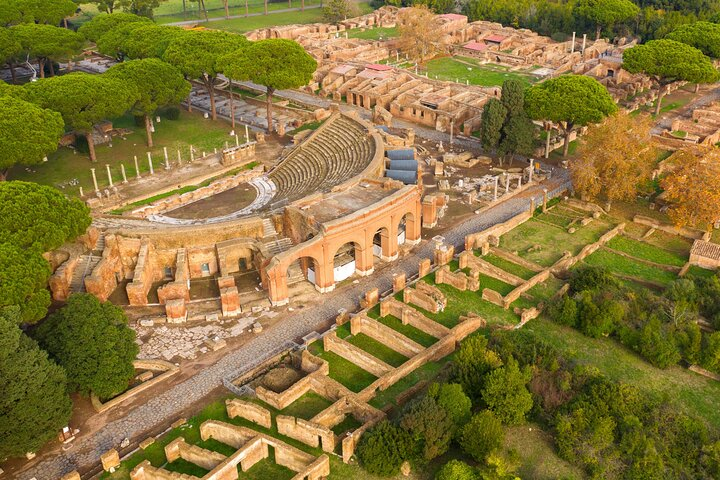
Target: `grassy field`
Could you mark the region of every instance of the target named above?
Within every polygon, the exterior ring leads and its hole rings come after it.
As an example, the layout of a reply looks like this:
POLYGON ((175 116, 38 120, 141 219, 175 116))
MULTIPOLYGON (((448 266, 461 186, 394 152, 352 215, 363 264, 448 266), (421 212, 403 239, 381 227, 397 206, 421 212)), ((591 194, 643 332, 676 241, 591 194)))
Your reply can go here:
POLYGON ((341 356, 334 353, 325 351, 321 342, 315 342, 309 347, 309 351, 315 355, 327 361, 329 365, 329 377, 337 381, 352 391, 358 393, 378 378, 341 356))
POLYGON ((674 281, 677 277, 674 273, 641 263, 606 250, 601 249, 587 257, 584 261, 586 264, 594 266, 604 266, 614 273, 652 282, 663 285, 668 285, 674 281))
POLYGON ((292 416, 309 420, 333 403, 312 391, 309 391, 303 395, 285 408, 282 413, 286 415, 292 416))
POLYGON ((487 254, 481 258, 489 263, 498 267, 507 272, 526 280, 535 275, 535 272, 517 264, 493 254, 487 254))
POLYGON ((664 370, 658 369, 616 341, 608 338, 592 339, 571 328, 561 326, 542 317, 527 324, 524 328, 557 348, 564 356, 599 369, 601 373, 614 380, 626 382, 646 391, 663 396, 687 413, 702 419, 716 431, 720 431, 720 411, 717 407, 717 400, 720 396, 720 383, 693 373, 679 366, 674 366, 664 370))
POLYGON ((411 325, 406 325, 401 323, 400 319, 390 315, 383 317, 379 317, 379 307, 375 307, 368 312, 368 316, 377 320, 381 323, 395 330, 421 345, 425 347, 430 346, 436 342, 436 338, 411 325))
POLYGON ((353 29, 348 32, 348 37, 351 38, 371 40, 384 40, 397 37, 399 34, 397 27, 376 27, 378 28, 367 29, 363 31, 360 29, 353 29))
POLYGON ((516 450, 520 457, 520 465, 517 472, 519 477, 524 479, 545 480, 565 479, 570 480, 585 478, 584 472, 557 456, 551 435, 545 432, 537 424, 529 423, 521 426, 508 427, 506 431, 504 448, 516 450))
POLYGON ((502 66, 490 64, 480 64, 477 60, 470 58, 458 56, 459 57, 447 57, 437 58, 429 61, 423 66, 430 78, 436 78, 441 80, 456 81, 463 83, 469 82, 470 85, 489 86, 500 86, 505 80, 512 79, 520 80, 526 87, 537 81, 537 78, 526 73, 516 72, 512 72, 507 68, 502 66))
POLYGON ((17 166, 10 171, 10 180, 24 180, 57 187, 67 194, 79 196, 79 186, 83 187, 86 194, 91 194, 94 188, 90 169, 95 168, 99 186, 103 188, 109 185, 104 164, 110 164, 114 182, 123 181, 119 164, 124 164, 128 179, 135 177, 133 157, 137 155, 141 174, 148 171, 147 152, 152 151, 154 167, 158 171, 163 168, 163 147, 167 147, 171 162, 177 163, 177 150, 181 150, 181 155, 184 161, 190 161, 189 149, 192 144, 198 157, 203 151, 212 152, 214 148, 223 148, 226 141, 235 141, 229 136, 230 126, 221 121, 214 122, 203 118, 200 113, 181 111, 180 119, 173 121, 164 119, 156 127, 154 138, 155 147, 151 150, 147 147, 144 127, 135 126, 133 118, 129 115, 113 120, 114 128, 129 128, 133 132, 123 137, 114 137, 111 147, 109 144, 96 146, 97 162, 92 164, 87 154, 77 153, 69 148, 61 148, 50 156, 48 162, 30 167, 17 166), (76 181, 78 185, 70 185, 71 181, 76 181))
MULTIPOLYGON (((208 24, 208 28, 223 30, 238 33, 243 33, 252 30, 274 26, 294 24, 306 24, 324 22, 322 9, 318 8, 302 11, 283 12, 244 18, 239 18, 227 20, 215 21, 208 24)), ((372 9, 367 2, 358 2, 358 6, 361 14, 370 13, 372 9)))
POLYGON ((688 255, 680 255, 677 253, 665 250, 657 246, 652 245, 620 235, 618 235, 609 241, 607 245, 609 248, 629 254, 634 257, 665 265, 676 266, 682 266, 688 261, 688 255))
POLYGON ((567 233, 564 229, 551 227, 541 221, 546 218, 546 214, 542 214, 537 217, 526 222, 501 237, 500 247, 508 251, 515 252, 522 257, 543 266, 550 266, 561 258, 564 249, 575 255, 586 245, 595 242, 605 233, 611 229, 613 225, 602 219, 596 220, 586 226, 578 228, 574 234, 567 233), (540 246, 532 251, 527 251, 534 246, 540 246))
POLYGON ((408 359, 405 356, 364 334, 361 333, 348 339, 348 342, 369 353, 378 359, 388 364, 393 367, 397 367, 403 364, 408 359))

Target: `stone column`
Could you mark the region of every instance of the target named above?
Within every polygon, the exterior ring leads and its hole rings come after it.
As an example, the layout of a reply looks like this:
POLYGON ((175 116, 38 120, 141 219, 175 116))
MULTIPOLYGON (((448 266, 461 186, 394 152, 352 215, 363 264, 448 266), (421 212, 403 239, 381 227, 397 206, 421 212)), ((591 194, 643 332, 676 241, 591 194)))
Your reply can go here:
POLYGON ((548 191, 545 187, 543 190, 543 198, 542 211, 544 214, 547 210, 547 197, 548 191))
POLYGON ((494 200, 497 200, 498 196, 498 192, 499 176, 495 176, 494 193, 494 200))
POLYGON ((194 150, 192 145, 190 145, 190 162, 192 163, 194 160, 194 150))
POLYGON ((121 171, 123 179, 123 183, 128 183, 128 182, 125 169, 124 164, 121 164, 121 171))
POLYGON ((168 156, 167 147, 163 147, 164 158, 165 162, 165 169, 168 170, 170 169, 169 159, 168 156))
POLYGON ((249 133, 249 129, 247 124, 245 124, 245 143, 249 143, 250 141, 249 133))
POLYGON ((239 147, 240 143, 239 142, 239 137, 236 133, 235 135, 235 139, 236 147, 239 147))
POLYGON ((533 159, 531 159, 529 173, 529 178, 528 182, 531 183, 533 178, 535 163, 533 159))
POLYGON ((180 149, 177 150, 177 154, 178 166, 180 166, 182 164, 181 153, 180 149))
POLYGON ((137 156, 134 156, 134 163, 136 172, 136 176, 139 180, 141 177, 138 162, 137 156))
POLYGON ((80 197, 84 197, 83 187, 81 185, 79 188, 80 197))
POLYGON ((95 191, 98 192, 99 190, 96 176, 95 169, 96 168, 91 168, 91 170, 93 181, 95 191))
POLYGON ((111 173, 109 164, 106 164, 106 169, 110 187, 113 187, 113 183, 111 173))
POLYGON ((573 32, 572 35, 572 40, 571 49, 570 53, 574 53, 575 47, 576 36, 576 32, 573 32))
POLYGON ((581 53, 582 53, 584 57, 584 54, 586 46, 587 34, 583 34, 583 40, 581 53))
POLYGON ((522 185, 522 176, 521 174, 518 178, 518 187, 516 188, 520 189, 522 185))
POLYGON ((154 174, 154 170, 152 160, 152 156, 151 152, 147 152, 147 157, 150 170, 150 174, 152 175, 154 174))
POLYGON ((509 191, 510 178, 508 174, 506 172, 505 175, 505 193, 508 193, 509 191))

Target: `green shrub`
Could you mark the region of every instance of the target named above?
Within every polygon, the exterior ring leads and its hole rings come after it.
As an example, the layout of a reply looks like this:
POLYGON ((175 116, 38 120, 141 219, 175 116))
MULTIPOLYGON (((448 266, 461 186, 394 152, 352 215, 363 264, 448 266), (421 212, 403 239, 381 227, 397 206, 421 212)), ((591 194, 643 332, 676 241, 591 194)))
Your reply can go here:
POLYGON ((487 406, 504 424, 513 425, 520 424, 525 420, 525 416, 531 409, 533 405, 532 397, 526 386, 531 376, 529 369, 521 371, 516 360, 511 357, 505 365, 492 371, 486 375, 484 389, 481 396, 487 406))
POLYGON ((642 329, 639 340, 639 350, 641 355, 656 367, 664 369, 679 362, 681 358, 680 352, 675 344, 663 330, 660 321, 654 315, 647 324, 642 329))
POLYGON ((462 428, 459 442, 464 452, 471 456, 475 460, 482 463, 490 452, 502 446, 504 438, 504 431, 501 421, 488 409, 474 415, 470 421, 462 428))
POLYGON ((462 387, 463 391, 475 402, 479 400, 481 396, 483 384, 483 379, 486 373, 501 366, 502 362, 499 356, 494 352, 487 349, 487 340, 484 336, 474 335, 467 338, 462 342, 453 362, 453 375, 454 382, 459 383, 462 387))
POLYGON ((452 419, 446 410, 437 403, 434 398, 427 396, 411 403, 400 420, 400 426, 411 435, 417 453, 424 461, 429 461, 447 452, 455 431, 455 426, 452 419))
POLYGON ((548 312, 548 317, 557 323, 571 327, 575 327, 577 323, 578 311, 577 303, 574 299, 567 295, 563 295, 562 297, 549 305, 548 312))
POLYGON ((145 120, 145 116, 143 115, 133 115, 133 121, 135 126, 145 128, 146 125, 145 120))
POLYGON ((619 286, 619 282, 608 268, 604 267, 590 266, 583 266, 574 270, 570 279, 570 287, 573 292, 579 292, 587 290, 601 290, 619 286))
POLYGON ((357 455, 362 465, 369 473, 388 477, 397 475, 403 462, 409 457, 412 450, 412 438, 407 432, 384 419, 363 435, 357 449, 357 455))
POLYGON ((459 460, 451 460, 440 468, 435 477, 435 480, 476 480, 478 477, 474 469, 466 463, 459 460))
POLYGON ((456 425, 460 425, 464 424, 470 419, 472 403, 470 399, 464 392, 461 385, 453 383, 447 384, 443 384, 433 383, 428 390, 428 396, 435 399, 438 405, 445 410, 456 425))

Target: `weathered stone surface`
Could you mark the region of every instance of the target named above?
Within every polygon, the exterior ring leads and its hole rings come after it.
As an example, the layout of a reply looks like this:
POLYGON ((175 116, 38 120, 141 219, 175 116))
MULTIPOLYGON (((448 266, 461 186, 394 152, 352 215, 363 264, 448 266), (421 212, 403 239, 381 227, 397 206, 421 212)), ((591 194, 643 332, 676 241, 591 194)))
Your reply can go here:
POLYGON ((105 471, 109 471, 116 468, 120 465, 120 459, 118 451, 114 449, 112 449, 101 455, 101 460, 102 466, 105 471))

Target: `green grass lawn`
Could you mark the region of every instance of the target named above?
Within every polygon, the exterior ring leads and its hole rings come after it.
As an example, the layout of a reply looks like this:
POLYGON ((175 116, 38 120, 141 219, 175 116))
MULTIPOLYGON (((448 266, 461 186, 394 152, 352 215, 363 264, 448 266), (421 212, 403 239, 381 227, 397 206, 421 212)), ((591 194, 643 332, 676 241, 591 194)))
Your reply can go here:
POLYGON ((71 148, 61 148, 50 156, 48 161, 31 167, 17 166, 10 171, 10 179, 29 181, 57 187, 65 194, 79 196, 79 186, 83 186, 86 195, 92 195, 94 190, 90 168, 95 168, 99 186, 104 189, 109 184, 104 164, 110 164, 114 183, 120 183, 122 179, 120 164, 124 164, 128 179, 135 178, 135 171, 133 157, 137 156, 141 174, 149 172, 146 152, 152 151, 154 168, 158 172, 162 171, 164 162, 163 147, 167 147, 170 161, 177 166, 177 149, 181 150, 182 161, 189 162, 189 146, 193 146, 198 157, 204 152, 212 153, 214 148, 223 149, 225 141, 234 142, 234 138, 229 136, 230 126, 222 121, 212 121, 204 118, 200 113, 181 111, 180 119, 174 121, 163 119, 161 123, 156 125, 156 131, 153 136, 155 147, 150 150, 146 145, 145 128, 135 126, 132 116, 128 115, 114 120, 113 124, 115 128, 126 128, 134 131, 123 139, 119 136, 113 139, 112 146, 102 145, 96 147, 97 163, 92 163, 87 154, 75 153, 71 148), (80 182, 78 186, 72 186, 67 183, 74 179, 80 182))
POLYGON ((718 273, 714 270, 710 270, 700 267, 693 265, 691 265, 688 270, 685 276, 693 276, 705 278, 708 278, 718 273))
MULTIPOLYGON (((283 12, 244 18, 239 18, 227 20, 215 21, 208 24, 208 28, 230 31, 230 32, 241 33, 256 29, 282 25, 318 23, 323 22, 323 14, 322 9, 318 8, 301 11, 283 12)), ((372 9, 367 2, 359 2, 358 5, 361 14, 370 13, 372 9)))
POLYGON ((607 245, 608 247, 628 254, 634 257, 660 264, 681 267, 688 261, 688 255, 683 256, 676 253, 665 250, 659 247, 626 237, 627 236, 619 235, 609 241, 607 245))
POLYGON ((536 285, 528 290, 527 293, 532 296, 536 300, 546 302, 561 288, 564 283, 563 281, 558 279, 551 275, 549 279, 541 283, 536 285))
POLYGON ((511 79, 515 79, 521 82, 524 86, 529 86, 537 80, 535 76, 516 72, 511 72, 505 67, 489 64, 482 65, 472 58, 460 57, 447 57, 437 58, 426 62, 425 67, 430 78, 436 78, 441 80, 456 81, 463 83, 467 81, 472 85, 487 86, 500 86, 506 80, 511 79))
POLYGON ((315 355, 327 361, 329 365, 329 376, 354 392, 359 392, 376 380, 376 377, 350 361, 332 352, 325 351, 321 342, 315 342, 309 346, 309 351, 315 355))
POLYGON ((546 480, 564 479, 566 480, 587 478, 582 470, 560 458, 556 452, 551 435, 542 430, 540 426, 533 422, 518 426, 507 427, 505 433, 504 448, 517 451, 520 458, 520 465, 517 472, 518 477, 525 479, 546 480))
POLYGON ((403 364, 408 358, 387 346, 362 333, 361 333, 348 339, 348 342, 369 353, 378 359, 388 364, 393 367, 397 367, 403 364))
MULTIPOLYGON (((577 228, 576 232, 571 234, 564 230, 557 228, 552 228, 535 219, 531 219, 502 236, 500 240, 500 247, 507 251, 516 252, 519 256, 543 266, 550 266, 561 258, 564 249, 575 255, 586 245, 595 242, 605 233, 611 229, 613 225, 601 219, 595 220, 586 226, 577 228), (540 249, 530 252, 527 250, 536 245, 540 245, 540 249)), ((541 219, 545 218, 544 214, 537 217, 541 219)))
POLYGON ((341 436, 346 432, 355 430, 363 424, 357 420, 354 416, 347 414, 342 422, 332 427, 332 430, 336 435, 341 436))
POLYGON ((379 309, 374 309, 368 312, 368 316, 377 320, 381 323, 395 330, 424 347, 428 347, 435 343, 438 339, 409 324, 406 325, 402 324, 401 320, 395 317, 390 315, 383 317, 379 317, 379 309))
POLYGON ((280 412, 281 414, 309 420, 325 409, 332 405, 332 402, 312 391, 308 391, 280 412))
POLYGON ((677 278, 674 273, 667 271, 634 261, 630 259, 606 250, 601 249, 586 258, 583 263, 594 266, 603 266, 615 273, 653 282, 663 285, 668 285, 677 278))
POLYGON ((367 29, 363 31, 360 29, 353 29, 348 32, 348 37, 353 38, 371 40, 384 40, 397 37, 399 34, 397 27, 376 27, 378 28, 367 29))
POLYGON ((620 344, 616 340, 608 338, 592 339, 571 328, 562 326, 542 317, 527 324, 523 328, 556 347, 564 356, 597 368, 610 379, 634 385, 643 390, 664 396, 687 413, 705 420, 715 430, 720 432, 720 411, 717 407, 717 402, 720 397, 720 382, 703 377, 678 366, 673 366, 665 370, 656 368, 633 352, 620 344))
MULTIPOLYGON (((198 20, 201 24, 205 19, 204 13, 198 10, 198 4, 195 2, 187 2, 188 7, 186 15, 183 15, 182 0, 168 0, 161 3, 159 7, 155 9, 155 21, 163 24, 188 20, 198 20)), ((225 18, 225 10, 222 0, 205 0, 207 10, 208 18, 225 18)), ((274 11, 292 8, 301 8, 301 0, 292 0, 290 1, 284 1, 268 3, 268 12, 272 15, 274 11)), ((229 0, 229 16, 245 15, 246 12, 244 0, 229 0)), ((264 2, 256 0, 248 0, 248 13, 264 13, 264 2)), ((319 6, 322 0, 305 0, 304 4, 306 8, 312 6, 319 6)))
MULTIPOLYGON (((447 301, 447 305, 444 311, 435 314, 416 307, 419 311, 428 317, 449 328, 453 327, 459 323, 459 316, 466 315, 470 312, 476 313, 484 317, 489 323, 510 324, 516 324, 519 318, 511 311, 493 304, 482 299, 481 295, 481 291, 476 292, 466 291, 462 292, 446 284, 436 286, 446 295, 447 301)), ((434 273, 423 279, 429 284, 434 285, 434 273)), ((480 282, 481 288, 492 288, 481 278, 480 282)))
POLYGON ((515 263, 514 263, 491 253, 481 257, 486 261, 498 267, 507 272, 526 280, 534 276, 537 273, 515 263))

